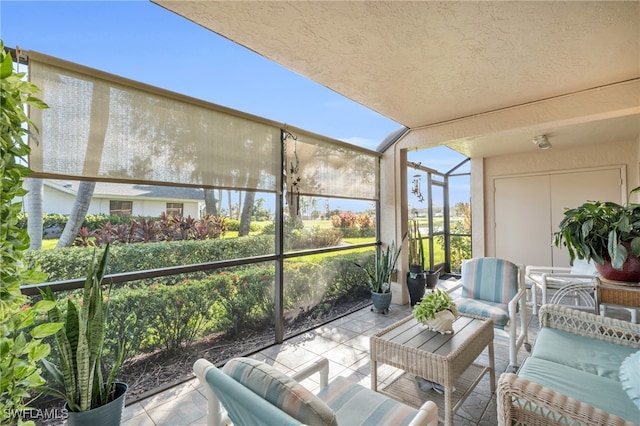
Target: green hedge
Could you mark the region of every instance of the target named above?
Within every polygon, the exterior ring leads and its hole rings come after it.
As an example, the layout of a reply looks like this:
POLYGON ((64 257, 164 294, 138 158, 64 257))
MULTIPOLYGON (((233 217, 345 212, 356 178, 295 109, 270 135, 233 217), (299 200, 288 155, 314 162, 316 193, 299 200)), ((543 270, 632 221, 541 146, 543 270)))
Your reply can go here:
MULTIPOLYGON (((90 214, 85 217, 82 226, 92 231, 99 229, 109 221, 112 225, 126 224, 129 223, 130 218, 116 215, 94 215, 90 214)), ((61 214, 43 213, 43 229, 57 228, 62 229, 66 226, 69 216, 61 214)), ((18 226, 23 229, 27 229, 27 221, 28 215, 25 213, 21 213, 18 217, 18 226)))
MULTIPOLYGON (((232 336, 248 331, 274 326, 274 295, 275 269, 272 262, 265 264, 247 265, 228 269, 161 277, 113 287, 109 293, 110 305, 108 333, 105 340, 105 356, 107 360, 117 352, 117 343, 121 336, 126 343, 126 357, 159 350, 173 352, 213 333, 225 333, 232 336)), ((284 277, 285 285, 284 299, 287 321, 294 321, 301 315, 321 317, 342 301, 362 300, 367 298, 369 293, 362 270, 353 264, 371 261, 372 253, 355 253, 351 254, 328 254, 315 262, 292 260, 285 261, 284 277)), ((188 241, 112 246, 108 273, 152 269, 166 266, 205 262, 221 258, 237 258, 269 253, 273 246, 272 237, 254 236, 230 240, 188 241)), ((40 261, 44 269, 52 274, 50 281, 82 277, 89 257, 93 255, 93 248, 71 248, 65 249, 29 252, 30 261, 40 261)), ((61 306, 67 297, 78 297, 79 291, 58 293, 61 306)))
MULTIPOLYGON (((271 254, 273 253, 274 241, 273 236, 260 235, 230 239, 195 241, 178 241, 143 244, 124 244, 111 247, 109 264, 107 270, 107 274, 121 273, 175 266, 185 265, 271 254)), ((57 281, 85 277, 86 267, 93 254, 94 248, 74 248, 50 250, 27 251, 25 259, 32 268, 39 264, 43 271, 49 274, 49 281, 57 281)))

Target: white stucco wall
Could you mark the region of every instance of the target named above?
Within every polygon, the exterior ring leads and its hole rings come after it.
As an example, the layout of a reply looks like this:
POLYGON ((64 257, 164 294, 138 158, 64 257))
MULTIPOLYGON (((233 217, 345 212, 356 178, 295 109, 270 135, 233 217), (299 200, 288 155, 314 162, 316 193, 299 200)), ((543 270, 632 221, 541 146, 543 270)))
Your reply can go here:
MULTIPOLYGON (((168 202, 175 203, 183 203, 183 213, 184 217, 190 216, 193 218, 200 218, 199 202, 194 200, 160 200, 146 199, 139 197, 132 198, 115 196, 108 198, 93 198, 89 206, 87 214, 100 214, 109 215, 110 211, 110 200, 132 201, 132 216, 147 216, 156 217, 166 210, 166 205, 168 202)), ((63 192, 45 185, 43 191, 43 211, 46 213, 57 213, 66 215, 70 214, 75 200, 75 195, 70 193, 63 192)), ((24 202, 23 210, 28 212, 28 202, 26 196, 24 202)))

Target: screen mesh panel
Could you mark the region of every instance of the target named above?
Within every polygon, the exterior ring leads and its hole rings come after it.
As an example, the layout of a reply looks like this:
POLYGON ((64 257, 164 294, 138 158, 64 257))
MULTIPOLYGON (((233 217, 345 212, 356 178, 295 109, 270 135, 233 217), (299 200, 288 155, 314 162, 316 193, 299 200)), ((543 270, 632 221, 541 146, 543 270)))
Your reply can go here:
POLYGON ((286 136, 286 147, 287 187, 288 191, 302 195, 372 200, 378 200, 379 159, 377 155, 368 153, 325 141, 306 134, 299 134, 295 136, 290 135, 286 136))
POLYGON ((51 107, 41 111, 31 110, 31 118, 39 129, 38 144, 30 142, 32 150, 28 166, 41 176, 60 176, 102 180, 123 180, 144 183, 157 183, 279 192, 281 139, 279 126, 200 101, 36 53, 30 51, 30 80, 43 90, 38 96, 51 107))

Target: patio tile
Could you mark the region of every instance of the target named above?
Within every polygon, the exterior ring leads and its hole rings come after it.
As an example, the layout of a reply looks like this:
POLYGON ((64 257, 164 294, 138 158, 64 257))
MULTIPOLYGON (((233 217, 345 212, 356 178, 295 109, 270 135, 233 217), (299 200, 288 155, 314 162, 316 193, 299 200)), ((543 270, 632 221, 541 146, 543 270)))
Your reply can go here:
POLYGON ((320 335, 322 337, 342 344, 360 335, 358 332, 336 325, 330 324, 322 327, 316 330, 316 334, 320 335))
POLYGON ((156 425, 150 417, 145 411, 133 417, 122 421, 121 426, 154 426, 156 425))
POLYGON ((177 426, 188 425, 206 415, 206 399, 202 394, 192 387, 192 390, 186 393, 182 393, 180 396, 146 411, 156 425, 172 425, 177 426))
POLYGON ((298 371, 301 365, 318 357, 319 355, 303 348, 290 346, 281 350, 272 358, 287 368, 298 371))
POLYGON ((190 381, 183 383, 175 386, 160 393, 140 401, 141 406, 148 412, 150 410, 160 405, 173 401, 181 399, 186 394, 193 391, 194 389, 190 381))
MULTIPOLYGON (((360 333, 360 334, 364 333, 374 327, 371 323, 359 320, 353 319, 343 318, 337 321, 337 325, 348 330, 354 331, 360 333)), ((334 324, 336 323, 334 320, 334 324)))
POLYGON ((295 338, 290 342, 297 345, 300 348, 310 351, 316 354, 321 355, 340 345, 338 341, 331 340, 320 335, 303 335, 295 338))
POLYGON ((352 348, 363 351, 368 353, 370 349, 370 336, 358 335, 351 339, 344 342, 343 344, 352 348))
POLYGON ((341 345, 328 351, 323 354, 324 357, 341 365, 348 367, 363 359, 368 358, 369 355, 368 352, 363 351, 343 345, 341 345))
POLYGON ((125 405, 122 415, 122 421, 124 422, 132 418, 142 414, 146 414, 146 412, 142 406, 141 402, 137 402, 129 405, 125 405))
MULTIPOLYGON (((372 312, 366 308, 279 344, 262 350, 250 357, 264 361, 289 375, 323 356, 329 360, 329 381, 340 375, 367 388, 371 388, 371 362, 369 356, 369 339, 371 335, 409 315, 412 311, 409 306, 393 306, 388 315, 372 312)), ((198 426, 206 424, 205 414, 206 408, 205 388, 196 378, 125 408, 124 426, 176 426, 183 425, 198 426)), ((486 375, 461 407, 454 419, 454 425, 488 426, 496 424, 496 412, 495 395, 489 391, 489 379, 486 375)), ((496 368, 496 382, 501 373, 508 369, 508 343, 504 336, 495 338, 494 349, 496 368)), ((381 363, 378 367, 378 388, 383 387, 403 374, 402 370, 381 363)), ((315 374, 301 383, 315 394, 319 389, 319 376, 315 374)), ((533 343, 537 330, 537 318, 529 316, 529 323, 536 326, 529 329, 529 341, 533 343)), ((488 364, 488 354, 486 349, 478 358, 477 362, 488 364)), ((519 364, 529 354, 523 347, 518 354, 519 364)))

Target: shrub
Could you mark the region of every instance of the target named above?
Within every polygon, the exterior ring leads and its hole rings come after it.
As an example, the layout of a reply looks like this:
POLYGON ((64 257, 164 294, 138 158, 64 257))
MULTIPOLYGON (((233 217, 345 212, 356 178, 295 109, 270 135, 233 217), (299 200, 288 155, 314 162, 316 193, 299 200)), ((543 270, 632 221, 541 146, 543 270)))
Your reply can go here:
MULTIPOLYGON (((105 363, 110 364, 117 354, 117 341, 126 341, 125 357, 129 358, 142 353, 157 351, 175 352, 212 333, 226 333, 229 337, 274 325, 274 298, 275 268, 272 262, 205 272, 197 272, 137 281, 121 286, 114 285, 110 293, 110 315, 104 345, 105 363)), ((285 309, 290 320, 302 313, 317 317, 325 314, 340 302, 367 299, 369 294, 364 275, 354 262, 365 263, 374 255, 365 253, 327 255, 315 262, 290 260, 285 263, 285 309)), ((237 258, 273 252, 273 237, 262 235, 228 240, 189 241, 112 246, 108 274, 129 271, 205 262, 218 258, 237 258)), ((75 274, 75 279, 82 276, 94 249, 67 248, 28 253, 32 260, 37 259, 50 270, 57 280, 68 279, 63 273, 75 274)), ((56 296, 61 306, 66 297, 77 297, 75 292, 58 292, 56 296)))
MULTIPOLYGON (((111 256, 108 273, 120 273, 175 266, 203 263, 214 261, 263 255, 273 253, 274 242, 271 236, 260 235, 233 239, 194 241, 161 242, 149 244, 124 244, 111 247, 111 256)), ((43 271, 49 274, 49 281, 56 281, 83 278, 93 250, 89 248, 61 248, 54 250, 46 250, 30 251, 25 253, 25 258, 29 265, 41 264, 43 271)), ((179 278, 167 282, 175 283, 179 278)))
POLYGON ((340 229, 345 238, 360 238, 375 237, 375 218, 366 213, 358 215, 351 212, 346 212, 331 216, 332 226, 337 229, 340 229))

